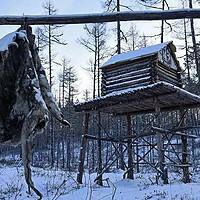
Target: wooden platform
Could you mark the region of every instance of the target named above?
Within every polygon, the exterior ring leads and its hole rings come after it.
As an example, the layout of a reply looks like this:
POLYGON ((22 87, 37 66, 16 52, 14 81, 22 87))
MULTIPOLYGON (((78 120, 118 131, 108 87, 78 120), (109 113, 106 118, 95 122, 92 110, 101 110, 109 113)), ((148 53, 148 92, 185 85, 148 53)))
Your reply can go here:
POLYGON ((189 108, 200 107, 200 97, 189 92, 185 90, 168 83, 164 82, 159 82, 154 84, 142 87, 133 88, 133 89, 129 88, 129 89, 111 93, 111 94, 100 97, 83 103, 79 103, 74 105, 75 111, 78 112, 84 111, 85 112, 89 112, 93 110, 98 110, 103 112, 112 113, 117 115, 130 113, 131 114, 135 114, 150 113, 155 111, 155 106, 159 106, 162 111, 167 111, 179 109, 181 105, 184 108, 189 108))

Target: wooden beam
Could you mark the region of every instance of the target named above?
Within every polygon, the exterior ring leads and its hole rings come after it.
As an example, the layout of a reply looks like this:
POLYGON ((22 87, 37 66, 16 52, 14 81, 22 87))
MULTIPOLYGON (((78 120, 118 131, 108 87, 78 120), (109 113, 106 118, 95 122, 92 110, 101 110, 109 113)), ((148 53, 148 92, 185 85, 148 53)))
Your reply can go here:
POLYGON ((190 138, 197 138, 197 136, 195 135, 189 135, 183 132, 176 131, 172 129, 172 130, 163 129, 158 127, 154 127, 153 125, 152 129, 158 132, 163 133, 171 134, 183 136, 190 138))
MULTIPOLYGON (((181 163, 183 166, 189 164, 188 163, 188 159, 187 161, 188 158, 187 149, 188 144, 187 143, 187 135, 183 130, 182 134, 184 135, 181 136, 182 146, 182 163, 181 163)), ((189 170, 189 166, 184 166, 186 167, 183 167, 183 182, 186 183, 190 183, 190 177, 189 170)), ((180 117, 183 117, 184 117, 183 121, 181 121, 183 122, 179 125, 184 126, 186 125, 186 115, 185 118, 184 116, 185 111, 183 107, 180 107, 180 117)))
MULTIPOLYGON (((114 163, 115 162, 116 162, 119 156, 119 153, 116 158, 108 165, 105 166, 105 167, 99 175, 95 178, 94 182, 96 182, 101 176, 102 178, 102 176, 114 163)), ((127 149, 128 148, 125 148, 122 153, 124 153, 127 149)))
POLYGON ((85 114, 85 118, 84 131, 84 135, 82 135, 82 143, 80 151, 79 167, 78 169, 77 180, 78 183, 82 184, 82 180, 84 169, 85 151, 86 153, 87 138, 84 136, 88 133, 89 123, 89 114, 87 114, 89 113, 85 114))
MULTIPOLYGON (((158 166, 161 171, 162 171, 161 176, 162 179, 164 184, 168 184, 168 178, 166 170, 165 172, 164 160, 165 162, 164 149, 164 143, 163 136, 159 131, 157 134, 157 141, 158 157, 158 166)), ((158 98, 155 98, 155 120, 157 127, 160 127, 161 123, 161 112, 158 102, 158 98)))
MULTIPOLYGON (((132 138, 128 139, 128 169, 129 169, 127 173, 127 178, 132 179, 134 179, 133 170, 133 158, 132 154, 133 150, 132 143, 132 139, 130 139, 132 138)), ((132 136, 132 120, 130 115, 128 113, 127 118, 127 134, 128 136, 132 136)))
POLYGON ((61 15, 30 15, 18 16, 6 15, 0 16, 0 25, 21 25, 25 23, 30 25, 57 24, 74 24, 97 23, 105 22, 128 21, 138 21, 145 20, 149 21, 156 20, 170 20, 188 18, 200 18, 200 9, 174 9, 176 10, 154 11, 156 10, 148 11, 130 11, 124 12, 102 13, 81 14, 61 15))
POLYGON ((103 186, 102 175, 102 151, 101 136, 101 115, 99 110, 97 110, 97 127, 98 125, 97 130, 97 149, 98 155, 97 153, 98 159, 98 166, 97 170, 98 176, 97 184, 100 184, 98 185, 103 186))
MULTIPOLYGON (((115 142, 116 142, 128 143, 129 142, 122 139, 118 139, 116 136, 116 138, 112 137, 104 137, 102 138, 101 136, 100 140, 102 141, 115 142)), ((88 134, 84 136, 88 139, 94 140, 98 140, 99 139, 95 136, 91 135, 88 135, 88 134)))

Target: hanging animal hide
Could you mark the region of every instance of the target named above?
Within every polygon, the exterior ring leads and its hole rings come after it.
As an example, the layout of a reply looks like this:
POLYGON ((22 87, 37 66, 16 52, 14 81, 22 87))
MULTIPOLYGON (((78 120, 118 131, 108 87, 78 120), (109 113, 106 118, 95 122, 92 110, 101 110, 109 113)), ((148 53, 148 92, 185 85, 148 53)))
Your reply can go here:
POLYGON ((24 31, 22 27, 18 31, 9 34, 0 40, 0 144, 8 144, 18 146, 21 142, 22 152, 22 157, 24 168, 26 181, 29 187, 42 199, 42 194, 35 188, 31 178, 30 158, 33 147, 33 139, 38 133, 42 133, 47 124, 49 117, 49 110, 62 124, 70 126, 69 122, 63 119, 61 112, 53 96, 50 91, 50 87, 47 80, 46 75, 39 58, 37 48, 35 44, 35 37, 32 33, 32 29, 29 25, 24 31))

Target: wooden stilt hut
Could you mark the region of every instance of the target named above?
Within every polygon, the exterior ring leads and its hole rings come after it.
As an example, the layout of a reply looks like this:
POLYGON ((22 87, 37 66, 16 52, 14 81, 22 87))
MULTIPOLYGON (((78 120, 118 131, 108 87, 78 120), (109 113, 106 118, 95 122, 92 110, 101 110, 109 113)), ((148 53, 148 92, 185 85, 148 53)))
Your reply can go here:
POLYGON ((164 43, 125 53, 114 56, 103 65, 101 66, 102 74, 102 96, 92 100, 74 105, 76 112, 85 112, 85 125, 80 154, 79 167, 77 181, 81 184, 84 168, 84 163, 87 139, 97 140, 98 158, 97 176, 96 181, 102 186, 102 174, 115 162, 107 163, 102 168, 101 145, 102 141, 110 141, 113 145, 117 152, 118 150, 115 143, 123 143, 124 147, 123 153, 127 151, 128 160, 124 178, 127 174, 127 178, 133 179, 134 169, 136 162, 133 158, 133 154, 137 154, 137 160, 149 165, 155 169, 158 173, 158 177, 161 177, 164 183, 168 183, 168 179, 166 167, 169 164, 183 169, 183 182, 190 182, 188 157, 187 148, 187 139, 196 137, 197 136, 187 134, 186 113, 187 109, 200 106, 200 97, 188 92, 180 87, 182 87, 180 72, 181 70, 179 63, 176 58, 175 53, 176 48, 171 41, 164 43), (127 122, 127 132, 126 136, 120 137, 112 137, 108 134, 102 137, 101 113, 108 113, 119 116, 119 115, 126 116, 127 122), (136 133, 133 130, 132 116, 141 115, 140 114, 153 113, 154 117, 153 121, 149 130, 136 133), (169 128, 163 128, 161 125, 162 117, 161 112, 179 110, 179 120, 176 126, 169 128), (97 115, 98 134, 96 136, 88 134, 89 120, 90 113, 95 111, 97 115), (149 149, 144 155, 140 155, 140 151, 134 152, 133 147, 139 137, 145 142, 149 149), (172 141, 175 136, 180 137, 182 144, 181 154, 177 153, 172 141), (146 159, 146 155, 153 150, 157 151, 157 159, 156 164, 153 164, 146 159), (175 161, 165 153, 170 145, 178 159, 175 161), (155 145, 144 138, 150 136, 155 136, 155 145), (170 161, 167 164, 166 160, 170 161))

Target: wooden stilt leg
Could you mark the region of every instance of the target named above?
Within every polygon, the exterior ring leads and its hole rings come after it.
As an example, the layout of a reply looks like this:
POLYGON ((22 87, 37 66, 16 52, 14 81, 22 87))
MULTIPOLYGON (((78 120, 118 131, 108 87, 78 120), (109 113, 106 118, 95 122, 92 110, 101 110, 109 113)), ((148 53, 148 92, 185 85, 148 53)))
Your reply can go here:
POLYGON ((101 150, 102 152, 101 137, 101 128, 100 123, 101 125, 100 111, 97 111, 97 121, 98 125, 97 123, 98 126, 97 137, 98 153, 98 172, 97 170, 98 175, 100 175, 97 181, 97 185, 98 184, 102 186, 103 185, 102 178, 102 155, 101 150))
MULTIPOLYGON (((190 181, 189 168, 187 164, 187 136, 183 136, 182 134, 181 138, 182 144, 182 157, 183 173, 183 182, 185 183, 189 183, 190 181)), ((183 108, 181 106, 180 111, 180 118, 183 118, 184 117, 184 113, 185 113, 183 108)), ((181 126, 185 126, 185 119, 184 119, 181 124, 181 126)))
MULTIPOLYGON (((156 133, 157 135, 157 141, 158 157, 158 164, 161 175, 161 177, 163 181, 164 184, 168 184, 168 180, 167 169, 165 169, 164 162, 164 144, 163 137, 162 133, 158 132, 156 133)), ((160 107, 157 105, 156 104, 155 110, 156 122, 156 126, 159 127, 160 127, 161 123, 161 116, 160 107)))
MULTIPOLYGON (((133 172, 133 163, 132 148, 132 139, 128 139, 128 169, 129 169, 127 174, 127 178, 132 179, 134 179, 133 172)), ((127 134, 128 136, 132 136, 132 126, 131 117, 128 113, 127 118, 127 122, 128 128, 127 126, 128 131, 127 134)))
POLYGON ((89 120, 89 113, 86 113, 85 116, 84 132, 84 134, 82 136, 82 143, 80 151, 79 167, 78 169, 77 180, 78 183, 82 184, 82 180, 84 169, 85 151, 86 153, 87 138, 84 136, 88 134, 89 120))

